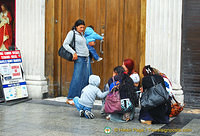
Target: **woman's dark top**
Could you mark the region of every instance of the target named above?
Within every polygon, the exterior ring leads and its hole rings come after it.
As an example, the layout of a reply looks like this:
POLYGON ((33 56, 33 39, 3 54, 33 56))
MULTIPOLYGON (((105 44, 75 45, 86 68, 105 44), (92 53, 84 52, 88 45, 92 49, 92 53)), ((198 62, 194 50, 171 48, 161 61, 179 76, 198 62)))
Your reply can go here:
POLYGON ((135 90, 133 81, 129 76, 130 75, 124 74, 123 73, 119 88, 120 96, 121 99, 124 99, 129 98, 134 105, 136 104, 137 98, 136 91, 138 90, 135 90))
MULTIPOLYGON (((142 85, 145 92, 145 89, 150 88, 153 86, 153 82, 152 81, 151 76, 146 76, 144 77, 143 77, 142 81, 142 85)), ((162 76, 158 75, 152 75, 154 78, 156 83, 162 83, 163 87, 165 88, 164 78, 163 80, 162 76)))

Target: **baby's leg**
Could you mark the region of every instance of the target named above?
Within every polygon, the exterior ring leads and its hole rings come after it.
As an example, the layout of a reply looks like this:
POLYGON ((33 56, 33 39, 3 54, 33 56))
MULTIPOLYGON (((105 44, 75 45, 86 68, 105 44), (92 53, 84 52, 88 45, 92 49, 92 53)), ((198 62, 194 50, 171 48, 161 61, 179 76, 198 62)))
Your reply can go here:
POLYGON ((93 56, 96 61, 97 59, 98 61, 99 57, 94 47, 90 46, 88 48, 92 56, 92 58, 93 56))

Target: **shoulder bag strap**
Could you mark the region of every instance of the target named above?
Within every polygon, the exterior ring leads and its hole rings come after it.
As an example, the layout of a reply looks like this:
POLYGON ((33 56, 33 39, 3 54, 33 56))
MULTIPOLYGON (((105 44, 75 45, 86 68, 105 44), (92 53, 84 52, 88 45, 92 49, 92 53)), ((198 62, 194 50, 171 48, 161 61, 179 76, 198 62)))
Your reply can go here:
POLYGON ((156 82, 154 77, 152 76, 150 76, 153 83, 153 87, 154 86, 156 85, 155 81, 156 82))
POLYGON ((75 29, 74 31, 73 39, 74 43, 74 51, 75 49, 75 29))
MULTIPOLYGON (((113 86, 115 81, 114 77, 115 76, 112 77, 113 81, 113 86)), ((114 86, 111 91, 114 92, 116 92, 112 90, 115 90, 113 89, 117 87, 115 86, 114 86)))
POLYGON ((73 34, 72 41, 70 43, 70 47, 76 51, 75 48, 75 30, 73 30, 73 34))

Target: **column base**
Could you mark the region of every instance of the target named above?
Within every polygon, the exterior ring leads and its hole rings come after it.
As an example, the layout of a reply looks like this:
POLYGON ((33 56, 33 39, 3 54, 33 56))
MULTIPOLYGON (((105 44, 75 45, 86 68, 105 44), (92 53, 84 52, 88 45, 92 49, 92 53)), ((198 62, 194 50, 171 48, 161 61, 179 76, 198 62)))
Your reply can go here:
POLYGON ((172 92, 175 96, 176 100, 182 104, 184 104, 184 97, 183 90, 179 89, 175 90, 174 88, 172 92))
POLYGON ((45 94, 49 92, 48 91, 47 81, 40 81, 26 80, 28 92, 30 98, 37 99, 42 99, 45 94))

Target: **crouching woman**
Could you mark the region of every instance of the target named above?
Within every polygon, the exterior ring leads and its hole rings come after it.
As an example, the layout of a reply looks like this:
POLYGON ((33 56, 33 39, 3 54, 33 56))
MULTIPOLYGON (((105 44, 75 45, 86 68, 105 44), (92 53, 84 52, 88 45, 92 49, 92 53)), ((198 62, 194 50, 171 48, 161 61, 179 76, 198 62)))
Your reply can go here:
MULTIPOLYGON (((169 123, 169 115, 171 111, 171 107, 170 98, 166 102, 161 104, 156 107, 148 109, 148 108, 141 107, 139 118, 139 120, 140 122, 145 124, 149 124, 149 125, 153 123, 154 124, 165 124, 169 123)), ((165 88, 165 84, 163 79, 162 76, 158 75, 155 74, 152 67, 149 66, 151 65, 148 65, 143 68, 143 74, 144 76, 142 80, 142 84, 143 88, 141 88, 141 92, 146 91, 152 87, 154 86, 154 84, 152 80, 152 77, 157 84, 161 83, 164 88, 165 88)))
MULTIPOLYGON (((133 84, 133 80, 125 73, 121 73, 121 74, 117 76, 121 76, 119 85, 119 89, 118 89, 120 96, 121 104, 120 102, 121 109, 120 111, 109 114, 109 117, 105 118, 108 119, 115 122, 126 122, 132 120, 133 120, 135 112, 136 95, 135 91, 133 84)), ((112 84, 111 83, 110 88, 112 88, 112 84)), ((106 106, 105 108, 105 113, 106 111, 106 106)))

